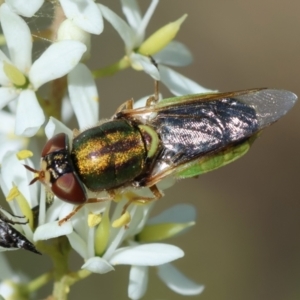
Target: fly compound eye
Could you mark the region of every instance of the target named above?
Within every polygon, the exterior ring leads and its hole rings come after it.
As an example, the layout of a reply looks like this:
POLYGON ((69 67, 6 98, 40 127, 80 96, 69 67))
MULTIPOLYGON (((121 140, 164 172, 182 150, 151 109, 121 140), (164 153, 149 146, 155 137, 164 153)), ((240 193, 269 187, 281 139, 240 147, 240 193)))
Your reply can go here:
POLYGON ((44 157, 49 154, 55 152, 62 150, 67 150, 68 148, 68 137, 65 133, 61 133, 54 136, 50 139, 48 141, 45 145, 42 151, 41 156, 44 157))
POLYGON ((53 182, 51 187, 52 191, 57 197, 66 202, 73 204, 82 204, 86 201, 87 197, 84 186, 83 185, 80 181, 78 177, 73 173, 66 173, 53 182))

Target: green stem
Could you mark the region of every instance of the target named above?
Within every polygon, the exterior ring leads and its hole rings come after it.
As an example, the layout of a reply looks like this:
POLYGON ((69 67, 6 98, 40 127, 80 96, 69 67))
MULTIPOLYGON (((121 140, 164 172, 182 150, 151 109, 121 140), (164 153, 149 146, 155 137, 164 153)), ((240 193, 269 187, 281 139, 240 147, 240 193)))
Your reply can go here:
POLYGON ((52 272, 48 272, 48 273, 43 274, 30 282, 26 285, 28 293, 29 296, 32 292, 33 292, 37 290, 46 284, 52 279, 53 279, 53 274, 52 272))
MULTIPOLYGON (((89 276, 91 272, 83 269, 76 272, 70 272, 68 266, 68 255, 70 251, 70 246, 68 241, 66 237, 61 237, 51 240, 52 244, 42 242, 38 242, 37 246, 40 251, 45 254, 48 254, 52 260, 54 265, 53 270, 55 270, 47 275, 52 277, 48 278, 46 276, 40 279, 41 283, 47 279, 55 279, 52 295, 53 299, 60 300, 67 300, 70 289, 70 286, 83 279, 89 276)), ((32 282, 33 287, 39 283, 37 279, 37 282, 32 282)))
POLYGON ((117 72, 121 70, 123 70, 129 67, 131 65, 127 56, 124 56, 122 59, 117 62, 110 65, 104 68, 93 71, 94 78, 100 78, 113 75, 117 72))
POLYGON ((70 290, 70 286, 79 281, 91 275, 91 272, 87 270, 80 270, 76 272, 72 272, 62 277, 59 282, 55 282, 54 286, 53 295, 54 299, 59 300, 67 300, 68 298, 68 294, 70 290))

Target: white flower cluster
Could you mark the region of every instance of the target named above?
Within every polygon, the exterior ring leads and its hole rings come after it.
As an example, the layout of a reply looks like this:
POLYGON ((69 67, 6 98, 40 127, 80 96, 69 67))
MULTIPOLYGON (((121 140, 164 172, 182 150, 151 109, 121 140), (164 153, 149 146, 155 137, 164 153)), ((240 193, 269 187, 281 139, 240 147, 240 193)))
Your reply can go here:
MULTIPOLYGON (((153 219, 148 219, 153 204, 143 205, 131 205, 128 209, 131 219, 126 226, 115 226, 113 222, 119 218, 126 200, 124 196, 114 208, 111 201, 85 205, 75 216, 60 226, 58 221, 74 210, 74 205, 63 202, 56 197, 48 208, 46 191, 38 185, 28 185, 34 175, 24 168, 23 163, 34 168, 33 162, 21 151, 30 145, 36 159, 41 154, 34 140, 37 134, 41 135, 42 127, 48 139, 58 133, 64 132, 72 139, 73 133, 67 126, 52 116, 67 114, 64 108, 55 114, 47 111, 47 104, 53 98, 43 99, 40 94, 40 87, 50 82, 53 89, 52 94, 61 93, 61 101, 65 96, 65 90, 78 122, 79 128, 85 128, 95 125, 99 119, 99 109, 98 94, 92 73, 83 62, 89 58, 91 45, 90 34, 100 34, 103 30, 103 19, 109 22, 121 37, 125 45, 124 57, 120 61, 120 70, 126 67, 144 71, 152 77, 163 82, 174 95, 208 92, 210 91, 166 66, 183 66, 192 62, 190 51, 182 44, 173 40, 185 16, 167 25, 145 40, 145 30, 159 1, 152 0, 146 13, 141 15, 137 0, 120 0, 126 21, 109 8, 92 0, 61 0, 56 3, 65 16, 54 34, 56 38, 42 54, 32 63, 33 38, 32 33, 23 17, 31 18, 42 7, 44 0, 7 0, 0 6, 0 20, 5 43, 0 52, 0 157, 1 164, 0 185, 15 215, 25 215, 29 222, 16 227, 29 241, 38 242, 38 250, 44 253, 43 240, 66 236, 71 246, 85 260, 82 269, 90 272, 103 274, 112 270, 119 264, 131 265, 129 277, 128 295, 130 299, 139 299, 146 293, 148 278, 148 267, 157 266, 159 278, 172 290, 183 295, 194 295, 202 292, 203 286, 195 283, 184 276, 169 263, 185 255, 180 248, 159 241, 182 232, 195 223, 195 209, 187 205, 176 206, 153 219), (34 217, 32 210, 38 206, 38 216, 34 217), (158 63, 159 67, 154 66, 149 55, 158 63), (47 125, 43 128, 46 118, 50 118, 47 125), (35 217, 38 225, 32 225, 35 217)), ((7 266, 1 273, 0 294, 7 298, 18 293, 17 289, 7 289, 7 279, 13 280, 13 271, 7 266)), ((173 183, 165 182, 158 186, 162 189, 173 183)), ((95 70, 95 76, 103 76, 102 70, 95 70)), ((143 195, 147 195, 148 189, 138 191, 143 195)), ((0 248, 4 251, 10 248, 0 248)))

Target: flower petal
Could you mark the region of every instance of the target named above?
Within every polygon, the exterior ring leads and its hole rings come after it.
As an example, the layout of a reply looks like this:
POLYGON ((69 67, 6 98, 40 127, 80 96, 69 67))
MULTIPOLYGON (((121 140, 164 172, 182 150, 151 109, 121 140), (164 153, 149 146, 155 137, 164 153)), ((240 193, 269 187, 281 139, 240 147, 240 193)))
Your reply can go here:
POLYGON ((5 197, 9 194, 8 193, 12 188, 14 183, 18 189, 26 199, 30 203, 32 207, 37 204, 35 199, 31 199, 31 195, 30 191, 31 187, 27 184, 29 183, 28 176, 28 171, 24 167, 22 163, 17 159, 16 153, 12 152, 8 152, 4 157, 1 168, 1 175, 3 182, 5 186, 1 186, 5 197))
POLYGON ((143 18, 141 18, 141 13, 138 4, 136 0, 122 0, 122 8, 123 12, 126 17, 128 23, 131 27, 135 34, 133 48, 135 48, 139 46, 142 42, 144 40, 146 28, 152 16, 159 1, 157 0, 152 0, 150 5, 147 10, 143 18))
POLYGON ((6 0, 5 2, 9 5, 12 10, 16 12, 16 13, 25 17, 32 17, 40 8, 44 2, 44 0, 30 0, 30 4, 27 2, 23 0, 6 0))
POLYGON ((61 23, 57 32, 57 41, 66 40, 73 40, 78 41, 82 43, 87 47, 87 51, 83 55, 81 60, 84 61, 88 60, 90 58, 91 46, 91 35, 89 32, 85 31, 76 25, 72 20, 68 19, 66 19, 61 23))
POLYGON ((62 5, 64 12, 68 19, 71 19, 77 26, 86 31, 93 34, 100 34, 103 30, 103 21, 101 13, 99 9, 93 0, 82 0, 78 1, 70 0, 60 0, 60 4, 62 5))
MULTIPOLYGON (((63 207, 64 203, 56 197, 54 197, 54 200, 52 204, 46 211, 46 215, 45 222, 53 222, 59 219, 60 216, 64 206, 63 207)), ((68 212, 67 214, 73 210, 72 209, 72 207, 68 212)), ((43 222, 44 223, 39 223, 41 224, 45 223, 43 222)), ((65 217, 66 215, 66 214, 64 215, 65 217)))
POLYGON ((81 256, 84 260, 87 259, 87 253, 88 251, 86 242, 74 231, 67 235, 67 237, 68 239, 72 248, 81 256))
POLYGON ((83 64, 78 64, 68 75, 68 89, 71 103, 73 107, 80 128, 86 128, 95 125, 99 118, 99 99, 97 89, 91 73, 89 69, 83 64))
POLYGON ((182 223, 191 222, 196 220, 196 210, 194 206, 193 205, 185 204, 178 204, 166 210, 165 210, 158 215, 150 219, 147 223, 148 224, 170 223, 182 223))
POLYGON ((171 264, 164 264, 166 265, 159 266, 158 269, 158 275, 161 280, 172 290, 177 293, 183 295, 197 295, 203 292, 204 288, 204 285, 198 284, 188 278, 183 274, 176 268, 171 264))
POLYGON ((124 43, 126 47, 126 52, 131 52, 135 45, 135 35, 133 31, 123 19, 122 19, 115 13, 107 7, 103 5, 99 4, 98 4, 103 16, 114 28, 118 33, 123 40, 124 43))
POLYGON ((1 4, 0 13, 0 18, 3 31, 9 51, 11 60, 18 69, 24 73, 27 73, 31 65, 32 38, 29 27, 23 19, 13 12, 10 9, 7 4, 1 4))
POLYGON ((129 25, 130 25, 133 30, 135 30, 139 28, 142 19, 141 16, 141 12, 138 4, 136 0, 121 0, 122 9, 123 13, 125 16, 129 25))
POLYGON ((93 257, 89 259, 88 259, 81 268, 84 269, 86 269, 94 273, 104 274, 114 270, 113 266, 110 264, 104 259, 100 257, 93 257))
POLYGON ((58 237, 61 236, 70 234, 73 230, 73 228, 71 224, 71 222, 66 222, 61 225, 58 224, 58 220, 53 222, 49 222, 45 224, 39 226, 34 233, 33 240, 36 241, 41 240, 45 240, 58 237))
POLYGON ((63 124, 67 124, 70 120, 72 118, 73 114, 74 113, 71 105, 70 100, 68 95, 66 95, 63 97, 62 104, 61 112, 62 118, 61 116, 63 124))
POLYGON ((132 266, 130 270, 129 278, 128 293, 128 297, 131 299, 141 299, 144 295, 147 289, 148 283, 148 267, 142 266, 132 266))
POLYGON ((160 80, 160 74, 157 68, 151 61, 149 58, 143 55, 132 52, 130 56, 131 63, 133 68, 140 70, 142 69, 143 70, 153 78, 156 80, 160 80))
POLYGON ((29 75, 30 81, 33 85, 36 90, 42 85, 47 82, 61 77, 65 75, 75 67, 81 59, 82 55, 86 50, 86 46, 80 42, 71 40, 64 40, 55 43, 49 46, 43 54, 35 61, 30 70, 29 75))
POLYGON ((168 45, 159 52, 153 56, 155 60, 158 64, 161 64, 175 66, 184 66, 188 65, 192 63, 193 59, 191 52, 189 50, 184 44, 177 41, 171 41, 168 45))
POLYGON ((44 122, 45 118, 43 111, 40 106, 37 100, 35 93, 31 90, 23 90, 19 97, 16 115, 16 121, 15 134, 18 135, 29 137, 33 136, 44 122))
MULTIPOLYGON (((2 133, 0 136, 0 165, 2 162, 3 158, 8 151, 14 151, 14 152, 24 149, 24 145, 25 143, 23 139, 10 139, 4 135, 2 133)), ((1 127, 2 119, 1 121, 2 115, 1 113, 0 116, 0 125, 1 127)), ((11 127, 14 128, 14 125, 11 127)))
POLYGON ((0 87, 0 109, 1 109, 7 105, 10 101, 18 97, 17 91, 14 89, 10 87, 0 87))
POLYGON ((160 65, 159 68, 160 73, 161 77, 161 80, 167 87, 171 92, 173 94, 177 96, 189 94, 202 93, 210 93, 215 92, 215 91, 208 89, 205 88, 201 86, 194 81, 167 67, 160 65))
POLYGON ((159 2, 159 0, 152 0, 150 5, 147 10, 141 22, 137 28, 136 29, 136 42, 135 47, 137 47, 143 42, 145 35, 146 28, 159 2))
POLYGON ((50 117, 48 122, 46 126, 45 127, 45 133, 48 139, 52 138, 55 135, 62 132, 66 133, 69 137, 70 141, 72 139, 73 135, 72 131, 60 121, 52 117, 50 117))
POLYGON ((110 259, 110 263, 114 265, 119 264, 131 265, 144 266, 155 266, 163 264, 175 260, 184 256, 184 252, 179 248, 173 245, 158 243, 154 243, 152 244, 147 244, 121 248, 115 251, 112 255, 110 259))

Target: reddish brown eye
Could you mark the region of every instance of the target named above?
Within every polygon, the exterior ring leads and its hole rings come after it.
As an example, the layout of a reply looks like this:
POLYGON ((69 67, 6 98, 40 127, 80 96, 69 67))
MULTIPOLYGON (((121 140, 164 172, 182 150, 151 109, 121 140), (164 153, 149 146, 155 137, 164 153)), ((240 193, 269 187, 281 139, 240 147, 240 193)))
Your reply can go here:
POLYGON ((53 183, 51 188, 53 193, 59 198, 62 200, 72 204, 81 204, 85 202, 87 198, 86 193, 84 187, 79 180, 77 176, 73 173, 67 173, 61 176, 53 183))
POLYGON ((65 133, 61 133, 52 137, 45 145, 42 151, 41 156, 44 157, 48 154, 54 152, 61 150, 64 150, 68 148, 68 137, 65 133))

